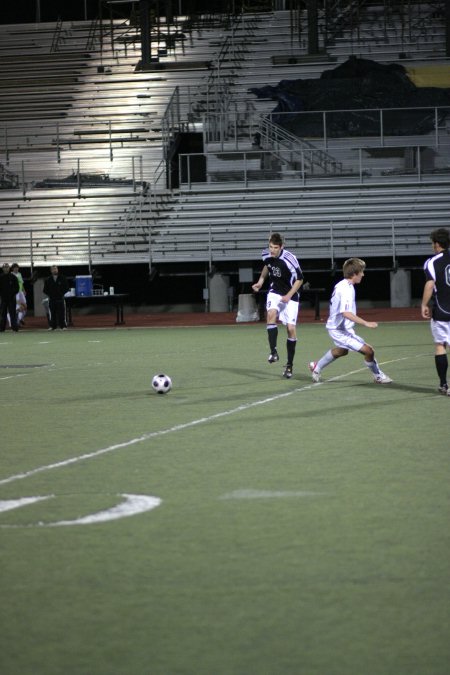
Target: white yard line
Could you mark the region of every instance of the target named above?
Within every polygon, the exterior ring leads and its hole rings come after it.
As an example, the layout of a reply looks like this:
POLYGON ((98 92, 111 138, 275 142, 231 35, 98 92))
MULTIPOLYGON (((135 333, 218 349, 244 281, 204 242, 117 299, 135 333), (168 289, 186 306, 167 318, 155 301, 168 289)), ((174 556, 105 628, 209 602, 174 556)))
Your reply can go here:
MULTIPOLYGON (((235 407, 206 417, 202 417, 188 422, 145 434, 120 443, 111 445, 92 452, 76 456, 68 459, 34 468, 28 471, 10 476, 0 480, 0 486, 22 480, 43 472, 66 467, 90 459, 135 445, 149 440, 188 429, 239 413, 289 397, 295 394, 302 393, 321 386, 327 382, 333 382, 366 370, 365 365, 363 367, 334 377, 319 383, 313 383, 289 391, 235 407)), ((384 362, 380 365, 388 364, 431 355, 427 352, 426 354, 420 354, 413 357, 403 357, 384 362)), ((390 385, 377 385, 381 387, 390 385)))

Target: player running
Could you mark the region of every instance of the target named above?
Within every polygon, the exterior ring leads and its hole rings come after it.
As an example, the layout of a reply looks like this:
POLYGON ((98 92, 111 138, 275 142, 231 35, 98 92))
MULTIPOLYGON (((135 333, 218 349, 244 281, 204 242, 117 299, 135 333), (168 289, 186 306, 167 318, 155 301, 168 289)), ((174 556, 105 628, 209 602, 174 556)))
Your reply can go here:
POLYGON ((344 261, 343 270, 344 278, 335 285, 331 299, 329 316, 326 327, 335 346, 324 354, 319 361, 309 362, 309 368, 314 382, 319 382, 321 371, 336 359, 347 355, 349 351, 360 352, 364 356, 365 364, 373 374, 374 382, 382 384, 392 383, 391 379, 381 371, 375 357, 373 348, 356 334, 353 327, 355 323, 370 328, 378 328, 378 323, 367 321, 357 315, 355 295, 355 285, 361 283, 366 265, 364 261, 358 258, 352 258, 344 261))

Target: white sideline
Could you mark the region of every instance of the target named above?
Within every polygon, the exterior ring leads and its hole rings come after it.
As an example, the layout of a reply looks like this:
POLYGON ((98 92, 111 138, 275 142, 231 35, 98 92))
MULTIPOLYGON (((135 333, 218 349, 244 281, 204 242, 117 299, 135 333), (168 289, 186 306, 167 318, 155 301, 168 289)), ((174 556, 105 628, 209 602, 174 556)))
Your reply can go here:
MULTIPOLYGON (((172 433, 181 431, 225 417, 282 399, 320 386, 328 382, 333 382, 366 370, 365 366, 318 383, 314 383, 256 401, 238 406, 232 409, 217 413, 168 428, 148 433, 121 443, 116 444, 88 453, 50 464, 41 466, 22 473, 16 474, 0 480, 0 485, 4 485, 33 476, 39 473, 68 466, 85 460, 90 459, 152 439, 172 433)), ((417 355, 413 357, 403 357, 384 362, 380 365, 402 361, 412 358, 419 358, 430 354, 426 353, 417 355)))

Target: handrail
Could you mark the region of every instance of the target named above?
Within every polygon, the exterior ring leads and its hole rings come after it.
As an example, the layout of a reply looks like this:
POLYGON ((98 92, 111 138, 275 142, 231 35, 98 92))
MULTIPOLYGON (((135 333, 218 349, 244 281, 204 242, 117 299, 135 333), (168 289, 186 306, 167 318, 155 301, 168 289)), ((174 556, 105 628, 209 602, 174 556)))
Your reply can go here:
MULTIPOLYGON (((21 190, 24 200, 30 190, 44 188, 49 189, 56 188, 63 191, 67 189, 76 190, 78 199, 84 194, 86 188, 110 188, 127 187, 132 193, 137 194, 146 190, 148 186, 148 182, 144 180, 142 154, 127 157, 128 170, 124 170, 125 176, 116 176, 99 171, 94 171, 90 168, 89 159, 74 158, 71 162, 72 168, 70 174, 68 166, 64 171, 58 170, 58 175, 53 171, 49 172, 50 175, 42 176, 42 168, 40 172, 41 176, 40 180, 31 180, 30 175, 33 164, 32 160, 26 161, 22 160, 20 174, 7 170, 10 177, 14 176, 14 189, 21 190), (87 169, 83 170, 85 165, 87 169)), ((0 186, 12 189, 8 185, 4 186, 0 186)), ((0 189, 0 199, 2 194, 0 189)))
POLYGON ((235 31, 241 21, 245 27, 249 27, 249 35, 254 33, 254 25, 243 14, 232 17, 231 34, 226 36, 220 46, 219 51, 213 62, 215 67, 209 72, 204 85, 196 88, 195 96, 190 104, 185 120, 181 120, 180 98, 184 96, 185 91, 189 94, 188 88, 182 90, 178 85, 171 97, 162 117, 162 126, 165 130, 163 144, 165 148, 165 156, 167 157, 168 147, 175 134, 195 122, 200 122, 204 113, 224 112, 228 110, 231 99, 231 88, 235 76, 234 71, 224 70, 224 65, 229 53, 233 63, 237 62, 242 55, 246 51, 245 42, 237 44, 235 38, 235 31), (205 104, 200 101, 205 100, 205 104))
MULTIPOLYGON (((450 167, 450 157, 448 143, 450 137, 446 131, 450 126, 450 107, 444 106, 415 108, 397 108, 326 111, 303 111, 292 113, 271 113, 266 117, 270 121, 306 117, 317 121, 318 135, 313 141, 316 165, 321 152, 327 153, 321 157, 324 165, 330 156, 345 144, 345 148, 360 153, 370 147, 377 148, 403 147, 407 144, 416 149, 421 144, 438 151, 441 158, 440 165, 450 167), (367 115, 379 120, 378 134, 366 138, 348 137, 342 140, 330 138, 328 130, 330 120, 334 114, 345 114, 349 112, 367 115), (429 121, 431 131, 406 139, 402 136, 389 136, 385 129, 390 113, 420 113, 429 121)), ((63 159, 65 150, 73 142, 72 152, 83 141, 95 144, 97 135, 99 142, 108 144, 112 161, 110 166, 114 172, 115 160, 113 150, 123 135, 131 141, 142 136, 146 137, 150 132, 145 121, 129 118, 121 120, 106 120, 93 124, 92 120, 64 121, 44 121, 31 125, 12 121, 0 122, 0 143, 4 157, 4 163, 7 168, 20 175, 19 184, 27 189, 32 185, 29 178, 34 166, 33 160, 26 153, 22 171, 20 165, 22 154, 35 150, 54 151, 58 164, 51 166, 50 176, 60 173, 60 163, 63 159)), ((237 151, 243 145, 243 150, 248 150, 251 135, 256 129, 261 118, 255 114, 246 114, 244 119, 238 110, 229 111, 225 114, 217 113, 206 118, 203 125, 208 152, 214 151, 212 143, 218 140, 224 150, 223 142, 228 140, 230 128, 233 144, 237 151)), ((155 177, 149 176, 153 184, 160 185, 166 169, 160 161, 155 171, 155 177)), ((303 155, 297 145, 297 156, 309 159, 306 150, 311 139, 302 138, 303 155)), ((170 131, 170 125, 162 130, 163 139, 168 139, 170 131)), ((363 168, 363 160, 355 158, 354 164, 363 168)), ((171 96, 174 101, 180 93, 177 87, 171 96)), ((77 162, 76 156, 70 160, 74 169, 77 162)), ((45 177, 40 169, 41 178, 45 177)), ((309 146, 310 154, 314 151, 309 146)), ((286 157, 290 150, 285 150, 286 157)), ((179 105, 179 100, 173 106, 179 105)))
POLYGON ((341 186, 349 184, 385 184, 404 180, 420 183, 434 182, 441 180, 448 181, 450 174, 450 141, 445 147, 448 160, 440 167, 424 166, 421 156, 421 146, 407 144, 388 147, 399 151, 404 150, 404 160, 401 166, 385 159, 383 164, 372 167, 370 156, 364 152, 373 148, 357 145, 351 147, 353 160, 347 162, 347 166, 342 162, 335 163, 331 155, 317 162, 317 153, 322 152, 316 148, 307 146, 284 150, 264 149, 259 147, 228 150, 215 150, 209 149, 207 153, 179 153, 178 158, 178 168, 180 188, 189 190, 200 183, 212 183, 224 185, 231 182, 247 186, 251 182, 254 187, 265 181, 270 182, 289 181, 293 184, 310 185, 333 181, 341 186), (195 171, 193 163, 199 157, 204 159, 205 172, 203 178, 199 177, 199 170, 195 171), (269 160, 275 156, 280 166, 273 166, 269 160), (289 154, 295 154, 294 160, 289 154))
POLYGON ((272 150, 275 156, 279 157, 281 161, 286 162, 294 167, 295 163, 300 162, 304 165, 305 157, 309 162, 309 167, 312 171, 316 165, 326 174, 330 172, 334 173, 342 173, 342 163, 328 153, 316 147, 312 143, 293 134, 287 131, 278 125, 272 122, 266 117, 261 117, 259 127, 265 147, 272 150), (311 151, 305 154, 305 150, 311 151))
POLYGON ((94 49, 96 36, 99 23, 99 18, 97 17, 92 20, 89 28, 89 32, 86 45, 86 51, 93 51, 94 49))
MULTIPOLYGON (((63 238, 58 238, 54 227, 21 228, 22 239, 18 239, 18 230, 11 227, 7 232, 4 227, 2 235, 4 255, 17 259, 20 265, 33 267, 47 266, 49 258, 57 264, 101 264, 125 259, 129 262, 159 263, 191 260, 202 261, 210 265, 222 261, 258 259, 261 247, 261 224, 247 225, 231 223, 225 226, 203 225, 192 227, 173 227, 137 221, 133 223, 127 222, 113 230, 104 225, 71 227, 70 232, 62 231, 63 238), (13 243, 9 245, 7 237, 9 232, 13 243)), ((398 219, 387 217, 374 226, 363 228, 360 221, 330 219, 320 224, 283 222, 283 230, 293 249, 298 251, 302 259, 329 259, 330 269, 335 266, 336 260, 347 256, 349 250, 366 258, 384 257, 392 259, 395 266, 398 256, 426 255, 429 251, 429 235, 433 227, 433 221, 418 225, 416 229, 412 229, 410 219, 398 219)), ((279 221, 266 222, 266 228, 270 231, 280 226, 279 221)))
POLYGON ((50 49, 50 53, 53 53, 58 51, 60 40, 61 38, 63 22, 61 18, 58 18, 56 24, 52 39, 52 43, 50 49))
MULTIPOLYGON (((329 129, 335 115, 344 116, 363 116, 366 121, 369 117, 377 122, 378 128, 376 132, 362 133, 358 136, 354 133, 341 137, 347 139, 366 137, 371 137, 375 142, 378 137, 378 146, 392 145, 392 139, 398 138, 401 144, 403 136, 396 134, 389 134, 387 122, 390 115, 398 113, 406 115, 410 113, 423 115, 431 129, 430 133, 434 134, 434 147, 438 147, 440 143, 439 133, 447 119, 450 126, 450 106, 422 106, 420 107, 368 108, 325 110, 315 110, 288 112, 273 112, 263 115, 247 113, 242 121, 242 112, 230 110, 225 114, 218 113, 206 115, 204 122, 206 142, 223 142, 229 140, 229 130, 232 129, 232 138, 236 141, 239 135, 247 141, 250 135, 256 131, 261 119, 265 118, 280 127, 286 125, 292 129, 292 121, 297 122, 300 130, 303 126, 302 119, 315 122, 315 130, 313 134, 305 132, 301 137, 305 141, 313 136, 315 145, 321 142, 323 150, 327 150, 329 145, 334 138, 329 129), (388 137, 390 142, 385 142, 388 137)), ((425 136, 425 132, 417 132, 416 136, 425 136)), ((300 136, 293 134, 296 139, 300 136)))

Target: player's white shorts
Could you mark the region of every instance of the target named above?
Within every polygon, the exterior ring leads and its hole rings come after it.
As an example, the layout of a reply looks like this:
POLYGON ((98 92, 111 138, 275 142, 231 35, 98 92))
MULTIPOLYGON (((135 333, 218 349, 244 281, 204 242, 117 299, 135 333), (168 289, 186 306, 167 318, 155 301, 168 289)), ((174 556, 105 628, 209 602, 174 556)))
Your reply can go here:
POLYGON ((344 330, 334 329, 328 329, 328 332, 332 340, 336 346, 353 351, 359 352, 365 343, 365 341, 355 333, 353 328, 344 330))
POLYGON ((430 323, 431 331, 433 337, 434 343, 438 343, 450 345, 450 321, 437 321, 432 319, 430 323))
POLYGON ((19 291, 16 295, 16 304, 19 308, 19 306, 24 306, 26 309, 27 304, 26 299, 26 297, 23 291, 19 291))
POLYGON ((290 324, 296 326, 299 308, 299 302, 291 300, 286 303, 281 302, 281 295, 271 292, 267 293, 266 310, 277 308, 279 320, 285 325, 290 324))

